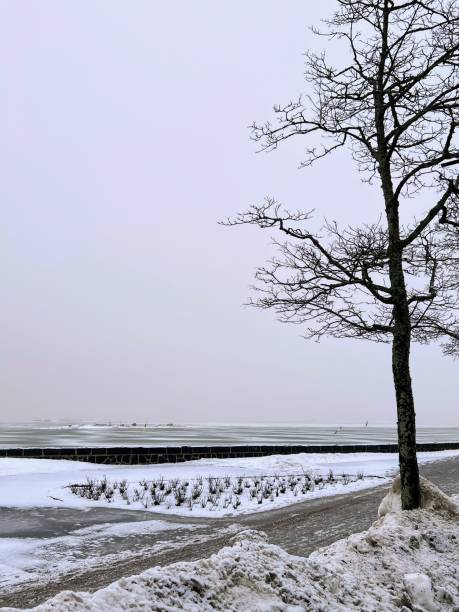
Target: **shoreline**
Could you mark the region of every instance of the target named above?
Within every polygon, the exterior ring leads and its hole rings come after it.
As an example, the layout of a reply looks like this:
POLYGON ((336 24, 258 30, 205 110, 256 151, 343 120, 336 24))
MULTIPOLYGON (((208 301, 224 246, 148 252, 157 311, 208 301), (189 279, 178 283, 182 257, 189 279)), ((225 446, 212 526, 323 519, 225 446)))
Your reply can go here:
MULTIPOLYGON (((0 448, 0 458, 15 458, 69 460, 108 465, 134 465, 179 463, 204 459, 224 459, 258 457, 265 457, 275 455, 294 455, 302 453, 308 454, 383 453, 391 454, 398 453, 398 444, 373 444, 341 444, 299 445, 295 444, 273 445, 228 445, 160 446, 93 446, 71 447, 31 447, 0 448)), ((417 452, 431 452, 453 450, 459 450, 459 441, 455 442, 441 442, 417 443, 417 452)))

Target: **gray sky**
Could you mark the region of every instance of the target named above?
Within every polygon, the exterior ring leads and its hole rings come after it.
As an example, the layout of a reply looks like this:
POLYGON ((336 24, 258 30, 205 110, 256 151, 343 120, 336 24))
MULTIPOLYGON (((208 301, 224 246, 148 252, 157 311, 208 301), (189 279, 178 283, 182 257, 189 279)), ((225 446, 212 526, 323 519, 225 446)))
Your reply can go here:
MULTIPOLYGON (((2 275, 0 392, 2 420, 28 420, 33 418, 110 419, 188 422, 217 421, 224 422, 395 423, 389 347, 354 341, 323 340, 320 344, 301 340, 301 328, 278 324, 274 314, 243 307, 255 267, 272 254, 268 234, 254 228, 225 229, 216 221, 272 194, 292 208, 316 208, 317 214, 352 222, 376 217, 381 207, 377 192, 362 184, 346 155, 307 170, 297 171, 304 143, 297 141, 270 155, 256 155, 246 125, 270 118, 272 105, 296 97, 303 89, 303 51, 320 43, 306 28, 329 14, 334 2, 254 0, 247 2, 183 1, 45 0, 34 2, 1 0, 0 30, 0 101, 1 133, 2 275)), ((443 358, 437 346, 414 350, 413 373, 419 425, 457 425, 458 364, 443 358)))

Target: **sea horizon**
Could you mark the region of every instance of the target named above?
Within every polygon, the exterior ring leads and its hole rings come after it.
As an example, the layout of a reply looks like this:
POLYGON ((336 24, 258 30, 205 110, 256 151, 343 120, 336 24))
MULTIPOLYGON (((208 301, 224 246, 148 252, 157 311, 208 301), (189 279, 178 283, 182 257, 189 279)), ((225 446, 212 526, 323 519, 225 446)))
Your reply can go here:
MULTIPOLYGON (((388 444, 397 442, 397 431, 394 425, 359 424, 355 425, 288 423, 254 423, 250 424, 232 423, 149 423, 133 421, 125 423, 117 421, 89 421, 42 420, 31 422, 12 422, 0 424, 0 448, 22 447, 27 448, 33 447, 124 446, 184 446, 271 445, 329 445, 388 444)), ((417 430, 417 440, 421 443, 459 442, 459 427, 437 426, 420 426, 417 430)))

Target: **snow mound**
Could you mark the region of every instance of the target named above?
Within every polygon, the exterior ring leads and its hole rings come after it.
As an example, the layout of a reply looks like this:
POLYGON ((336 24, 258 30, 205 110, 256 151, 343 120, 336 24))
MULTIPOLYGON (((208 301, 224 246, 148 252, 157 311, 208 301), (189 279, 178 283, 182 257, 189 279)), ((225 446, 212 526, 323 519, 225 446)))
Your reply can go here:
POLYGON ((390 612, 409 610, 420 612, 452 611, 458 609, 459 522, 455 513, 458 507, 448 498, 438 497, 438 489, 423 481, 428 508, 407 512, 387 513, 375 522, 368 531, 353 535, 312 553, 308 558, 292 556, 279 547, 267 543, 265 534, 254 531, 239 532, 232 540, 232 544, 207 559, 153 568, 138 575, 122 579, 94 593, 63 592, 32 610, 36 612, 112 612, 128 610, 152 610, 172 612, 182 610, 197 612, 249 610, 253 612, 310 612, 380 611, 390 612))
MULTIPOLYGON (((423 477, 420 477, 421 489, 421 508, 432 510, 436 512, 444 512, 453 516, 459 516, 459 507, 455 498, 458 496, 449 497, 432 483, 423 477)), ((378 510, 378 519, 389 513, 397 512, 401 512, 401 482, 399 474, 393 481, 390 491, 383 499, 378 510)))
POLYGON ((411 605, 417 610, 424 610, 428 612, 435 612, 440 611, 440 607, 434 602, 434 595, 430 578, 426 574, 413 573, 404 575, 404 583, 411 605))

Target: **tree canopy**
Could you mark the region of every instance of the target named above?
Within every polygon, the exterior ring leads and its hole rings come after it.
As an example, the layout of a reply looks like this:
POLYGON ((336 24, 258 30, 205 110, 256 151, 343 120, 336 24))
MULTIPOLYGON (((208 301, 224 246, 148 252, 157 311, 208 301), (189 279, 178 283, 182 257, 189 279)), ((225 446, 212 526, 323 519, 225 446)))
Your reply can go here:
POLYGON ((262 308, 274 308, 282 321, 306 324, 306 336, 316 338, 326 334, 338 337, 356 337, 378 341, 389 341, 394 328, 394 288, 389 281, 391 249, 400 249, 407 283, 407 297, 413 339, 423 342, 442 338, 446 354, 459 354, 459 152, 457 134, 459 123, 459 12, 456 0, 409 1, 375 0, 338 0, 339 8, 331 19, 324 22, 325 30, 315 33, 346 46, 348 63, 338 66, 330 66, 325 53, 306 53, 306 79, 310 86, 310 94, 274 107, 275 120, 252 125, 252 136, 263 150, 272 150, 292 137, 321 135, 322 145, 306 147, 301 166, 307 167, 342 147, 349 147, 363 181, 372 182, 384 172, 382 204, 389 219, 408 198, 416 198, 420 192, 431 200, 430 206, 399 231, 397 245, 389 236, 389 225, 382 216, 372 224, 358 227, 341 227, 330 221, 317 233, 307 230, 312 211, 288 211, 272 198, 231 219, 229 224, 254 224, 264 228, 277 228, 285 235, 286 241, 276 241, 278 255, 257 271, 256 296, 252 303, 262 308))

